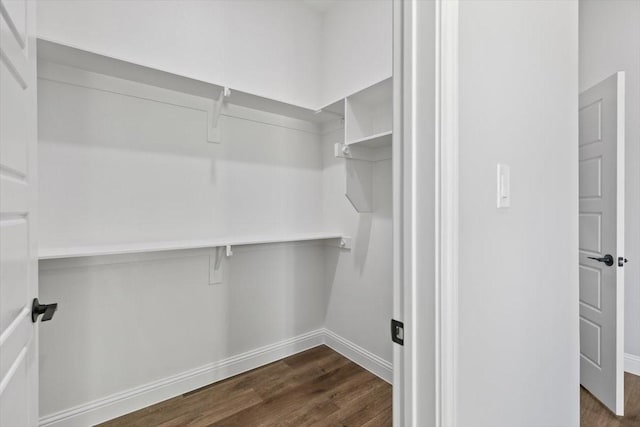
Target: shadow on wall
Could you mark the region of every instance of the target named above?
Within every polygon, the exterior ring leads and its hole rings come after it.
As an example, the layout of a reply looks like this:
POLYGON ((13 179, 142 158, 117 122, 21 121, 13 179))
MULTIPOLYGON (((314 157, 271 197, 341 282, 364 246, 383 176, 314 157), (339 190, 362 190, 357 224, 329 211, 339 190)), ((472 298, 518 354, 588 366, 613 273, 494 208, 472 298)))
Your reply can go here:
POLYGON ((361 284, 367 265, 367 260, 369 254, 373 213, 364 213, 359 215, 358 227, 354 236, 352 236, 352 249, 349 251, 345 251, 338 248, 325 247, 325 267, 327 294, 325 309, 325 319, 328 314, 331 296, 335 288, 358 286, 361 284), (352 274, 356 274, 355 278, 352 274))

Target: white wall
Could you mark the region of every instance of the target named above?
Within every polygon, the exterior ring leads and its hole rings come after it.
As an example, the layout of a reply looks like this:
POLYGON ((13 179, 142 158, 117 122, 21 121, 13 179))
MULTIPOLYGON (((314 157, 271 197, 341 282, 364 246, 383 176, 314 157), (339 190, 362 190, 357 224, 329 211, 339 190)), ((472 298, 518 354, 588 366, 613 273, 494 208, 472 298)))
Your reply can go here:
POLYGON ((458 426, 579 426, 578 245, 577 201, 578 167, 578 6, 577 2, 503 1, 462 1, 460 7, 460 163, 459 389, 458 426), (496 163, 511 165, 511 209, 501 210, 496 208, 496 163))
POLYGON ((298 0, 197 1, 95 0, 47 0, 38 2, 38 36, 62 43, 147 66, 228 86, 247 92, 315 109, 391 76, 392 22, 392 0, 331 1, 319 8, 298 0))
POLYGON ((38 36, 62 43, 155 68, 227 86, 251 93, 311 108, 318 105, 318 84, 320 71, 321 14, 298 0, 201 1, 93 0, 45 0, 38 3, 38 36))
MULTIPOLYGON (((90 89, 71 84, 40 78, 39 83, 40 217, 40 247, 74 246, 226 237, 272 235, 279 232, 296 233, 321 231, 322 224, 322 163, 319 136, 311 131, 314 127, 296 120, 282 121, 289 127, 269 125, 256 121, 268 115, 254 115, 250 121, 226 115, 220 118, 222 144, 208 143, 206 139, 207 117, 203 111, 109 91, 90 89)), ((54 78, 61 79, 70 74, 69 68, 40 65, 49 70, 54 78)), ((123 82, 112 78, 107 82, 123 82)))
MULTIPOLYGON (((324 246, 315 244, 250 246, 234 248, 234 255, 225 265, 225 275, 222 285, 209 285, 209 257, 207 251, 183 251, 152 257, 140 262, 136 257, 104 258, 91 258, 91 262, 110 262, 100 265, 79 262, 47 261, 40 265, 40 300, 60 303, 54 321, 43 324, 40 329, 40 416, 44 417, 98 400, 108 399, 111 395, 123 393, 199 369, 208 365, 321 328, 324 322, 326 294, 324 275, 324 246)), ((188 391, 177 388, 173 394, 188 391)))
POLYGON ((329 252, 326 258, 326 275, 328 294, 325 324, 327 328, 388 362, 392 362, 392 345, 389 335, 389 322, 392 316, 393 301, 392 252, 392 193, 391 160, 375 162, 373 168, 373 197, 371 213, 358 213, 345 196, 346 171, 345 162, 352 161, 334 157, 333 144, 344 140, 344 132, 342 128, 323 135, 323 192, 325 228, 335 227, 353 238, 353 248, 347 252, 329 252))
MULTIPOLYGON (((211 236, 245 236, 282 232, 321 231, 323 224, 322 206, 323 144, 311 125, 251 112, 251 121, 240 115, 221 117, 222 144, 206 142, 206 113, 193 109, 116 92, 112 83, 110 91, 100 90, 98 75, 83 72, 93 87, 84 87, 51 79, 65 77, 70 70, 40 63, 48 78, 39 78, 39 181, 41 246, 64 246, 181 239, 201 239, 211 236)), ((176 375, 323 327, 326 307, 325 255, 339 250, 312 243, 297 245, 271 245, 234 248, 234 256, 223 264, 225 277, 220 285, 209 285, 209 250, 43 262, 40 273, 40 299, 60 303, 56 319, 40 328, 40 416, 46 416, 176 375)))
POLYGON ((613 1, 581 0, 580 6, 580 92, 587 89, 618 71, 626 71, 626 151, 625 240, 626 248, 624 256, 630 260, 625 267, 625 352, 640 358, 640 156, 640 2, 632 0, 613 1))
MULTIPOLYGON (((374 214, 357 214, 345 196, 345 160, 333 158, 333 143, 343 140, 342 128, 321 137, 315 125, 238 108, 221 116, 222 144, 206 143, 206 114, 201 110, 61 82, 49 77, 39 79, 40 223, 41 247, 51 247, 193 239, 210 237, 337 230, 353 237, 352 252, 320 246, 316 243, 235 248, 233 257, 226 262, 224 283, 209 286, 209 250, 43 262, 40 280, 41 300, 61 303, 55 321, 41 327, 41 417, 157 381, 325 326, 385 362, 392 361, 388 325, 392 314, 391 161, 378 162, 374 167, 374 214)), ((39 36, 62 43, 301 105, 320 106, 320 98, 333 101, 391 75, 391 1, 335 2, 323 13, 297 1, 197 2, 96 1, 84 2, 55 0, 41 3, 39 36)), ((42 63, 40 67, 62 75, 69 71, 42 63)))
POLYGON ((320 105, 327 105, 342 97, 355 92, 387 78, 392 75, 392 0, 387 0, 334 1, 324 14, 322 29, 321 69, 319 86, 320 90, 320 105))
MULTIPOLYGON (((353 236, 353 249, 348 252, 330 252, 326 258, 328 289, 327 311, 325 324, 327 328, 388 362, 392 362, 392 346, 389 336, 389 321, 393 315, 392 236, 392 193, 391 160, 376 162, 373 167, 373 213, 357 213, 344 194, 346 175, 345 159, 333 157, 333 143, 344 142, 344 128, 339 128, 323 135, 323 185, 324 219, 327 228, 336 226, 346 235, 353 236)), ((320 90, 321 105, 326 105, 389 77, 392 73, 392 2, 388 0, 333 1, 323 15, 320 90)))

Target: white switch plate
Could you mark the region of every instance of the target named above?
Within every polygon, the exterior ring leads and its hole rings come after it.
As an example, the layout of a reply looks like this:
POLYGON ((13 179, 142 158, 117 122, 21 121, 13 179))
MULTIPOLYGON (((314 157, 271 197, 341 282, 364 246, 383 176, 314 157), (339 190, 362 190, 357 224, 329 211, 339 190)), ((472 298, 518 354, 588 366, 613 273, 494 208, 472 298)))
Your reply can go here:
POLYGON ((511 204, 510 193, 510 166, 503 164, 497 164, 497 208, 509 208, 511 204))

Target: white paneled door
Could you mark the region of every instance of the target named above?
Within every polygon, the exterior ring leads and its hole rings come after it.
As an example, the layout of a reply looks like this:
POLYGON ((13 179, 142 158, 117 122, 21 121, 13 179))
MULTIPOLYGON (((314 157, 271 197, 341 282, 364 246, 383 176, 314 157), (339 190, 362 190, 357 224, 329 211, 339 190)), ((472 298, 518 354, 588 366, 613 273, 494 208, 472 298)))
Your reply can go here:
POLYGON ((0 0, 0 426, 15 427, 36 426, 38 422, 38 396, 37 329, 31 318, 32 301, 37 294, 37 247, 35 238, 34 217, 36 177, 37 112, 36 101, 35 2, 24 0, 0 0))
POLYGON ((624 387, 623 353, 624 349, 623 321, 624 317, 624 200, 624 72, 619 72, 584 92, 580 96, 579 137, 579 247, 581 384, 616 414, 623 415, 624 387))

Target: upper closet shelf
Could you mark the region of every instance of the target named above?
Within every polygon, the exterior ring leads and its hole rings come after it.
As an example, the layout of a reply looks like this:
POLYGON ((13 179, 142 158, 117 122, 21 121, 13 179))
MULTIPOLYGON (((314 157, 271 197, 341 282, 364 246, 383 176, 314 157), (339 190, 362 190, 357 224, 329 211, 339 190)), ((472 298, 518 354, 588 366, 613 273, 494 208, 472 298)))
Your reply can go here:
POLYGON ((392 141, 392 131, 390 130, 367 136, 361 138, 347 142, 347 145, 351 146, 354 145, 366 147, 371 148, 378 148, 388 146, 390 146, 392 141))
MULTIPOLYGON (((304 107, 256 95, 231 88, 226 88, 222 85, 168 72, 100 54, 80 49, 44 39, 38 39, 37 43, 38 59, 101 74, 198 96, 212 99, 218 108, 222 102, 316 123, 327 122, 336 118, 335 112, 304 107)), ((218 118, 214 118, 214 126, 218 118)))
POLYGON ((334 112, 341 108, 344 113, 344 143, 339 142, 334 145, 334 156, 356 161, 349 161, 345 163, 346 171, 345 195, 357 212, 372 212, 373 208, 372 196, 373 192, 373 162, 390 159, 392 155, 393 93, 393 85, 392 78, 387 78, 354 94, 347 96, 342 103, 335 103, 326 108, 334 112))
POLYGON ((339 233, 325 232, 321 233, 314 233, 290 235, 266 236, 261 236, 242 238, 222 238, 207 240, 178 241, 147 243, 114 244, 110 245, 51 248, 39 248, 39 260, 60 259, 131 254, 169 251, 226 247, 228 256, 231 256, 231 246, 253 245, 322 240, 335 240, 335 246, 345 249, 351 249, 351 238, 343 236, 339 233))
POLYGON ((335 144, 335 156, 356 160, 377 161, 391 158, 393 107, 393 89, 392 78, 388 78, 346 97, 342 100, 325 107, 322 111, 329 111, 335 114, 341 111, 344 116, 344 142, 335 144))

